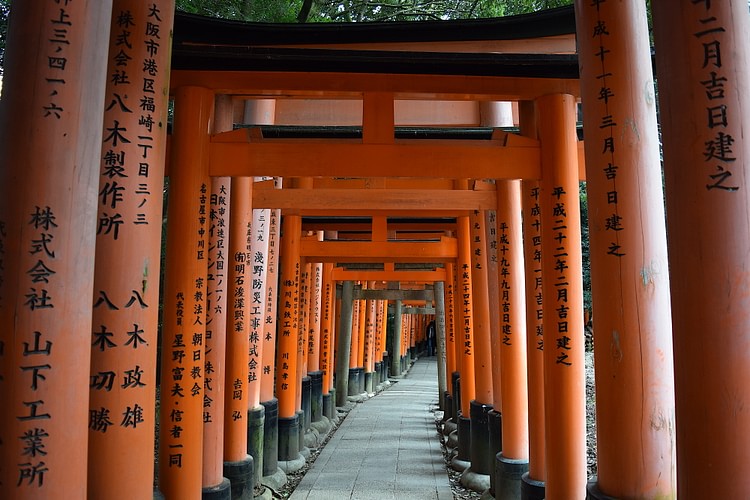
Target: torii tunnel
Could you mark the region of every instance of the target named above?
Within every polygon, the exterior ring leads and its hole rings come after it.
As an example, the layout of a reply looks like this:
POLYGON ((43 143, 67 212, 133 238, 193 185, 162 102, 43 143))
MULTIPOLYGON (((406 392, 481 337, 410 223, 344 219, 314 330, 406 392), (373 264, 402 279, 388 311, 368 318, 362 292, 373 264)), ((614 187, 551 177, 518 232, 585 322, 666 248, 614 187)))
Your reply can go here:
POLYGON ((350 396, 371 392, 400 376, 423 350, 436 348, 439 405, 456 449, 452 465, 488 484, 486 495, 496 498, 750 499, 750 203, 746 171, 750 29, 747 2, 661 0, 653 3, 653 32, 649 34, 645 1, 577 0, 574 6, 507 18, 459 21, 306 25, 243 24, 176 13, 173 0, 43 0, 12 3, 0 113, 0 499, 252 498, 254 489, 302 466, 310 432, 325 434, 350 396), (589 315, 593 324, 598 475, 587 475, 584 365, 589 315), (592 307, 584 307, 580 204, 587 201, 592 307))

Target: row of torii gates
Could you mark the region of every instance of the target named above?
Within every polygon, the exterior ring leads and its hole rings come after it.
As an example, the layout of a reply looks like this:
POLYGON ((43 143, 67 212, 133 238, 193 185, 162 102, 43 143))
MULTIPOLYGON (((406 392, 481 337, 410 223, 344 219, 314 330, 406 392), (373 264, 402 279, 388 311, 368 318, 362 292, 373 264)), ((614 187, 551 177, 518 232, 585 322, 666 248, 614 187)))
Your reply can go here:
MULTIPOLYGON (((2 103, 3 166, 0 172, 0 498, 146 498, 154 495, 154 428, 158 421, 158 489, 169 499, 198 498, 247 466, 248 452, 262 450, 259 414, 277 412, 278 451, 260 470, 298 457, 302 385, 306 371, 328 400, 345 398, 350 369, 383 367, 385 301, 393 306, 421 292, 440 305, 442 404, 459 424, 459 450, 479 471, 486 466, 528 471, 523 483, 543 482, 546 498, 750 498, 750 404, 748 253, 750 234, 746 171, 749 26, 746 2, 654 1, 653 13, 666 197, 666 227, 651 57, 644 2, 580 1, 570 8, 505 19, 415 24, 302 26, 245 25, 178 15, 170 0, 48 0, 12 4, 2 103), (598 476, 587 491, 584 400, 584 325, 578 181, 585 178, 588 198, 597 388, 598 476), (489 455, 476 418, 502 425, 502 454, 489 455), (163 182, 169 176, 164 284, 159 289, 163 182), (584 110, 585 148, 576 135, 577 101, 584 110), (167 141, 168 100, 174 96, 174 126, 167 141), (161 379, 158 385, 156 355, 160 345, 161 379), (367 324, 353 330, 352 317, 367 324), (487 416, 492 406, 502 423, 487 416), (352 314, 363 302, 368 313, 352 314)), ((410 341, 397 335, 389 353, 397 372, 410 341)))

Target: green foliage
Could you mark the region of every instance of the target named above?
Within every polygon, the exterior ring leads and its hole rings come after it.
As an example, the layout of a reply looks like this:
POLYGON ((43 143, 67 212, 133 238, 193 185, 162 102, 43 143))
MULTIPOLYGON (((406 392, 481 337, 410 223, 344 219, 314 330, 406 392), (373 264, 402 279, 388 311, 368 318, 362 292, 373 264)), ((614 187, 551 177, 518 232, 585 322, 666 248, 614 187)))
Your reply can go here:
POLYGON ((527 13, 571 4, 573 0, 346 0, 342 1, 320 0, 176 0, 177 9, 186 12, 227 19, 261 22, 332 22, 407 21, 485 18, 527 13))

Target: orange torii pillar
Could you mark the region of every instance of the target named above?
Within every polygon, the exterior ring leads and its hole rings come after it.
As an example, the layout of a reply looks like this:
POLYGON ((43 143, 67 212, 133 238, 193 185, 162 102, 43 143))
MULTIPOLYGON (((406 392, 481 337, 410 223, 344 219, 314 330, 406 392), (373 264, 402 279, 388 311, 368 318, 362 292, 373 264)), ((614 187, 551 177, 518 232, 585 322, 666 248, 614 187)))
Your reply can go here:
MULTIPOLYGON (((88 414, 90 352, 100 326, 92 325, 98 175, 101 163, 102 118, 105 102, 106 63, 112 1, 60 3, 15 2, 9 28, 1 118, 4 162, 0 172, 0 397, 0 498, 85 498, 87 494, 86 425, 92 417, 104 426, 119 425, 128 433, 136 417, 132 407, 110 408, 110 413, 88 414), (70 455, 75 449, 79 455, 74 461, 70 455)), ((133 335, 124 330, 116 333, 104 328, 102 344, 124 346, 133 335)), ((117 226, 99 228, 115 237, 117 226)), ((106 127, 123 132, 114 121, 106 127)), ((111 473, 126 477, 119 467, 111 473)), ((154 331, 147 340, 155 345, 154 331)))
MULTIPOLYGON (((491 369, 492 383, 492 408, 487 414, 488 426, 489 449, 494 469, 495 457, 502 449, 502 377, 500 357, 501 347, 501 338, 498 333, 500 329, 500 309, 498 273, 497 238, 497 217, 496 210, 484 210, 484 227, 486 238, 487 254, 486 258, 488 278, 487 283, 487 291, 490 307, 489 311, 490 333, 490 344, 492 359, 491 369)), ((495 495, 495 483, 494 474, 491 474, 489 494, 495 495)))
MULTIPOLYGON (((310 316, 308 350, 308 374, 311 383, 310 416, 311 422, 321 422, 323 415, 323 373, 321 369, 322 346, 321 341, 321 320, 323 263, 312 263, 312 271, 310 281, 310 297, 309 312, 310 316)), ((318 241, 323 241, 324 233, 318 230, 317 237, 318 241)), ((323 430, 322 426, 318 431, 323 430)))
MULTIPOLYGON (((248 387, 249 397, 247 410, 248 414, 247 425, 247 451, 253 457, 255 486, 259 485, 263 470, 264 444, 265 408, 261 403, 262 366, 263 362, 264 332, 266 300, 266 292, 269 230, 270 226, 270 209, 254 209, 252 215, 250 251, 248 255, 249 291, 246 301, 248 309, 247 314, 249 337, 248 360, 248 387)), ((255 178, 256 183, 262 178, 255 178)))
POLYGON ((348 395, 353 396, 361 394, 360 387, 360 377, 363 373, 360 360, 362 354, 364 330, 363 307, 363 301, 355 299, 353 306, 353 313, 350 351, 349 366, 349 372, 348 395))
MULTIPOLYGON (((364 392, 370 394, 374 392, 373 377, 374 379, 375 365, 374 359, 375 353, 375 332, 377 312, 376 309, 376 300, 367 300, 365 303, 365 334, 363 366, 364 372, 364 392)), ((368 289, 374 288, 374 282, 368 283, 368 289)))
POLYGON ((446 435, 455 429, 457 414, 456 410, 457 398, 456 386, 458 378, 458 371, 456 361, 456 318, 454 297, 455 297, 455 262, 446 262, 445 266, 446 280, 444 288, 444 294, 446 317, 446 368, 447 390, 444 396, 444 417, 445 427, 444 432, 446 435))
POLYGON ((354 287, 354 281, 344 281, 342 286, 340 314, 340 320, 337 337, 337 346, 335 359, 336 373, 335 383, 336 385, 335 393, 336 401, 336 406, 342 407, 347 403, 349 379, 352 335, 352 327, 354 312, 354 301, 353 297, 354 287))
MULTIPOLYGON (((541 234, 540 182, 535 180, 521 182, 521 199, 523 215, 524 256, 526 303, 526 340, 528 395, 529 461, 528 472, 522 475, 521 496, 527 500, 543 500, 546 472, 545 463, 544 382, 542 264, 542 238, 541 234)), ((521 135, 537 138, 535 108, 534 101, 524 101, 519 104, 520 123, 521 135)))
POLYGON ((174 130, 173 134, 168 215, 166 274, 163 298, 163 319, 161 371, 159 481, 161 490, 167 498, 199 498, 201 491, 203 424, 204 345, 207 266, 207 235, 209 211, 208 144, 214 104, 214 94, 211 90, 195 87, 181 87, 176 90, 174 130))
POLYGON ((581 83, 584 115, 591 258, 592 297, 596 310, 594 316, 594 336, 596 376, 598 475, 588 488, 588 498, 675 498, 675 445, 673 432, 674 398, 668 267, 656 110, 645 4, 635 2, 615 3, 578 2, 576 6, 578 34, 581 63, 581 83))
POLYGON ((379 371, 380 375, 380 384, 385 384, 389 382, 388 373, 389 370, 387 360, 387 331, 389 300, 381 300, 380 315, 378 321, 379 342, 378 343, 379 347, 378 358, 380 363, 380 367, 379 371))
MULTIPOLYGON (((233 482, 231 488, 245 479, 224 476, 225 404, 226 349, 227 335, 227 309, 228 275, 225 269, 226 255, 231 237, 227 230, 229 219, 231 179, 227 177, 212 177, 210 183, 207 252, 206 312, 205 333, 205 353, 203 366, 204 382, 203 411, 203 457, 202 498, 224 498, 230 494, 230 478, 233 482)), ((222 95, 215 98, 215 114, 213 126, 213 133, 225 132, 232 129, 233 105, 231 96, 222 95)), ((239 491, 243 491, 245 485, 240 485, 239 491)))
MULTIPOLYGON (((252 216, 252 177, 238 177, 232 179, 229 218, 229 244, 223 251, 227 257, 226 275, 228 280, 229 299, 227 303, 226 339, 226 367, 225 386, 227 391, 225 399, 224 474, 230 480, 232 497, 242 497, 253 490, 255 467, 253 457, 248 454, 248 434, 247 411, 249 398, 248 383, 248 352, 249 348, 248 299, 251 290, 250 279, 252 268, 249 262, 252 216)), ((209 278, 213 271, 209 266, 209 278)), ((216 266, 216 273, 222 271, 216 266)))
MULTIPOLYGON (((750 26, 746 2, 689 1, 685 2, 662 1, 653 6, 664 153, 675 370, 677 465, 677 496, 681 499, 750 497, 750 478, 745 467, 750 461, 750 421, 746 414, 750 397, 750 364, 747 357, 750 335, 747 252, 750 245, 750 230, 746 221, 750 208, 747 177, 750 143, 745 138, 750 123, 748 65, 750 26)), ((666 407, 664 414, 654 415, 654 425, 669 427, 670 421, 666 407)))
POLYGON ((308 341, 309 335, 308 328, 310 316, 308 308, 310 287, 309 282, 311 271, 311 264, 302 258, 301 263, 302 274, 300 281, 298 344, 297 378, 299 382, 296 401, 297 410, 300 420, 299 433, 300 431, 299 442, 300 452, 306 457, 309 451, 305 441, 305 436, 310 426, 310 409, 311 387, 310 379, 307 374, 308 358, 308 341))
POLYGON ((458 257, 456 269, 457 287, 458 285, 456 305, 460 322, 457 326, 457 344, 460 348, 460 358, 457 362, 460 370, 460 411, 457 419, 458 453, 451 465, 458 470, 462 470, 469 466, 471 439, 470 403, 475 397, 475 381, 473 356, 475 352, 473 340, 472 264, 471 253, 471 233, 469 216, 459 216, 457 222, 458 257))
POLYGON ((495 472, 495 498, 508 500, 521 497, 521 477, 528 469, 529 432, 528 425, 527 352, 525 315, 526 311, 520 180, 497 180, 498 209, 497 214, 497 226, 501 322, 500 327, 501 345, 500 358, 503 386, 501 391, 503 400, 502 437, 502 452, 496 455, 495 472))
MULTIPOLYGON (((247 281, 248 291, 245 297, 247 331, 249 335, 249 344, 246 349, 247 377, 247 453, 253 457, 254 477, 253 487, 257 487, 264 473, 266 408, 261 402, 265 400, 262 393, 264 364, 268 361, 264 349, 269 343, 264 338, 266 332, 269 255, 269 243, 272 220, 271 209, 253 209, 249 225, 250 233, 245 239, 247 255, 247 281)), ((275 100, 248 99, 243 102, 243 122, 252 125, 262 125, 273 124, 275 119, 275 100)), ((254 183, 272 181, 272 178, 254 177, 254 183)), ((276 354, 274 345, 271 355, 276 354)))
POLYGON ((281 278, 281 291, 278 304, 279 316, 276 370, 276 393, 279 400, 278 429, 278 454, 279 466, 286 472, 300 468, 304 465, 304 458, 300 455, 299 438, 300 419, 297 410, 297 387, 300 383, 297 376, 299 302, 300 286, 300 257, 301 217, 297 215, 287 215, 282 219, 281 278))
MULTIPOLYGON (((114 135, 102 145, 99 185, 99 220, 108 220, 112 216, 123 222, 118 231, 99 231, 96 240, 96 269, 94 281, 93 326, 105 325, 103 332, 111 333, 111 342, 102 341, 92 347, 89 410, 91 424, 88 439, 88 497, 129 499, 149 496, 153 491, 153 447, 155 422, 154 401, 155 395, 159 289, 159 266, 166 139, 169 49, 147 26, 153 22, 167 33, 173 25, 174 1, 149 3, 119 0, 113 3, 108 75, 121 71, 131 72, 128 82, 109 80, 105 96, 104 128, 108 129, 118 122, 122 135, 114 135), (150 94, 143 89, 143 78, 153 79, 155 89, 150 94), (120 43, 125 35, 130 44, 120 43), (154 65, 144 70, 146 61, 154 65), (143 148, 146 139, 150 147, 143 148)), ((56 304, 49 300, 38 304, 44 307, 56 304)))
MULTIPOLYGON (((481 211, 474 211, 470 217, 471 231, 472 298, 473 304, 473 352, 475 387, 475 398, 470 401, 471 437, 471 473, 484 476, 476 479, 477 483, 471 485, 472 489, 488 490, 490 486, 490 476, 494 470, 495 454, 491 452, 489 435, 488 414, 492 409, 493 393, 490 313, 487 256, 487 235, 485 231, 485 214, 481 211)), ((468 474, 462 477, 462 483, 468 486, 468 474)))
MULTIPOLYGON (((356 378, 357 382, 357 394, 360 394, 364 392, 364 379, 365 365, 364 361, 366 345, 365 339, 366 335, 367 317, 367 301, 363 299, 359 301, 359 305, 358 336, 357 362, 356 366, 357 372, 356 378)), ((361 290, 367 289, 367 282, 362 282, 361 290)))
POLYGON ((335 412, 334 399, 330 391, 333 371, 332 333, 333 327, 333 312, 335 301, 335 283, 332 278, 334 263, 324 263, 322 272, 321 295, 321 323, 320 330, 321 334, 320 367, 322 375, 322 415, 331 421, 335 416, 335 412))
POLYGON ((547 341, 544 353, 545 369, 545 418, 547 467, 546 498, 552 500, 561 499, 584 498, 586 488, 586 459, 583 306, 580 217, 575 104, 574 96, 556 94, 541 97, 537 101, 539 132, 541 146, 542 188, 540 196, 542 209, 543 287, 545 299, 544 330, 547 341))
MULTIPOLYGON (((275 365, 277 329, 278 275, 279 232, 281 213, 279 209, 270 209, 266 281, 266 301, 264 322, 260 398, 265 410, 264 421, 263 469, 262 476, 262 483, 279 487, 286 482, 285 474, 278 466, 278 419, 279 411, 278 400, 275 396, 275 365)), ((282 178, 274 178, 275 189, 281 189, 282 178)))

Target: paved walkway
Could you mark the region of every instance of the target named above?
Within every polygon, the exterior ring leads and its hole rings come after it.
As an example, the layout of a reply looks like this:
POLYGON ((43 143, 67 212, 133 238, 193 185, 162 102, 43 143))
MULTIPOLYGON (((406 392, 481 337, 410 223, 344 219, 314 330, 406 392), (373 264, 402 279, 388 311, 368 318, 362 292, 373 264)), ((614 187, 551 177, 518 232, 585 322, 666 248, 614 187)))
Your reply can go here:
POLYGON ((431 499, 448 500, 453 499, 432 412, 438 401, 437 366, 434 358, 420 358, 415 362, 408 374, 385 391, 352 409, 293 493, 290 500, 336 500, 343 499, 366 500, 406 499, 413 500, 431 499))

